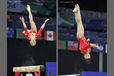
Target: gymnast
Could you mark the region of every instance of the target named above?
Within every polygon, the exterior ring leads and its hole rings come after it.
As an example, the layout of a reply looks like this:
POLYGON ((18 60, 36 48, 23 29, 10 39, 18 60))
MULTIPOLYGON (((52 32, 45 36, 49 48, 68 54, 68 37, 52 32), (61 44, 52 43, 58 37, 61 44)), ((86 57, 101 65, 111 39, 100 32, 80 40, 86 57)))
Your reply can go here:
POLYGON ((22 22, 23 26, 25 30, 25 33, 24 33, 27 39, 30 40, 30 44, 31 46, 35 46, 36 45, 36 41, 40 36, 42 34, 42 30, 43 30, 46 24, 49 19, 46 19, 42 26, 41 27, 37 33, 37 29, 34 21, 33 22, 33 17, 31 11, 31 9, 29 5, 27 5, 27 10, 29 14, 29 19, 31 27, 31 28, 32 29, 28 30, 24 20, 24 17, 20 17, 20 19, 22 22))
POLYGON ((80 50, 83 55, 84 55, 84 59, 85 59, 87 64, 90 64, 90 60, 91 58, 90 54, 91 50, 91 47, 94 47, 98 49, 98 50, 102 50, 101 49, 98 45, 90 43, 89 44, 90 39, 88 37, 87 41, 84 35, 84 29, 83 24, 81 19, 80 8, 78 4, 75 4, 75 7, 73 11, 75 14, 75 19, 77 23, 77 39, 79 40, 80 44, 80 50))

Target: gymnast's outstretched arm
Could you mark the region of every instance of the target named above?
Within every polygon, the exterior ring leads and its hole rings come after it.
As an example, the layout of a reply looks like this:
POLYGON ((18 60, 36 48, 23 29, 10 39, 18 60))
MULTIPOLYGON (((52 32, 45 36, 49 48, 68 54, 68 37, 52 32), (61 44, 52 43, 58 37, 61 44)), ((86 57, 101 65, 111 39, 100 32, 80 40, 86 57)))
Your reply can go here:
POLYGON ((42 26, 41 27, 37 34, 38 35, 40 36, 42 31, 44 28, 48 20, 49 21, 51 19, 46 19, 42 26))
POLYGON ((26 23, 25 25, 24 17, 20 17, 19 19, 21 20, 24 28, 27 28, 26 23))
POLYGON ((101 49, 98 45, 90 43, 90 46, 93 47, 97 48, 98 50, 102 50, 101 49))
POLYGON ((23 30, 24 35, 26 33, 27 35, 28 31, 28 30, 24 20, 24 17, 20 17, 20 19, 22 22, 23 26, 25 30, 24 32, 23 30))
POLYGON ((51 20, 48 18, 48 20, 47 18, 41 27, 43 30, 45 26, 47 22, 47 21, 51 20))

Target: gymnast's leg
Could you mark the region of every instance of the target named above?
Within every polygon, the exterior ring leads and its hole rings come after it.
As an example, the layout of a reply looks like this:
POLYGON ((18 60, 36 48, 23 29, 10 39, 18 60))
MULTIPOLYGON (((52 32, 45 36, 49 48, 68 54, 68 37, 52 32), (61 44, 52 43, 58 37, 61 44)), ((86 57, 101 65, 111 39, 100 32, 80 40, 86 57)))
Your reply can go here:
POLYGON ((80 8, 78 4, 75 4, 75 11, 73 11, 75 14, 75 19, 77 23, 77 36, 78 38, 82 38, 84 35, 84 29, 83 24, 81 19, 80 8))
POLYGON ((27 10, 29 14, 29 20, 31 25, 31 29, 35 30, 37 33, 37 28, 33 19, 33 17, 31 11, 30 5, 27 5, 27 10))

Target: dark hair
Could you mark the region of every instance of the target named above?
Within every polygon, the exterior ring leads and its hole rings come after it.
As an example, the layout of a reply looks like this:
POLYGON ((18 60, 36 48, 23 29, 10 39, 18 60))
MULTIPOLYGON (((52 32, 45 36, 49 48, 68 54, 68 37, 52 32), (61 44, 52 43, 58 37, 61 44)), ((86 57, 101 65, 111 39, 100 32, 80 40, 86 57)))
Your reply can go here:
POLYGON ((89 58, 90 59, 85 59, 86 63, 89 64, 91 63, 91 59, 89 58))

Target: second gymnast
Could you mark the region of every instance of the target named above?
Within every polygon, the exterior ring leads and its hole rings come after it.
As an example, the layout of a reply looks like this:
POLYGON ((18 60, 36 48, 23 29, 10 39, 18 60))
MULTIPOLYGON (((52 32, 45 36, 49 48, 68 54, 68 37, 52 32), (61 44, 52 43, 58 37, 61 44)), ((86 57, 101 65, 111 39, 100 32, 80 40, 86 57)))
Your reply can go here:
POLYGON ((88 42, 90 41, 89 37, 86 41, 84 34, 84 29, 83 24, 81 18, 80 9, 78 4, 76 4, 74 10, 73 11, 75 14, 75 19, 77 23, 77 39, 79 40, 80 44, 80 50, 81 52, 84 56, 84 58, 89 65, 91 57, 90 55, 91 49, 91 47, 94 47, 100 50, 102 49, 98 46, 98 45, 90 43, 88 42))

